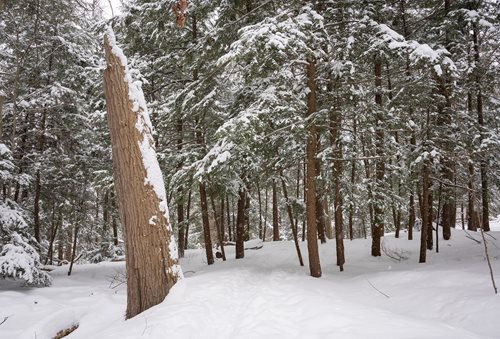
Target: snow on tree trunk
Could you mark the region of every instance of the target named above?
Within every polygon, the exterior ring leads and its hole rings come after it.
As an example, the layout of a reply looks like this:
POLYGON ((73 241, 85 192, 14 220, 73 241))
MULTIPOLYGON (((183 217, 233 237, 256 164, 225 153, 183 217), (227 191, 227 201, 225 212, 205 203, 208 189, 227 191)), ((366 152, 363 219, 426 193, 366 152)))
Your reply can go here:
POLYGON ((114 178, 120 216, 124 230, 126 257, 127 291, 127 305, 126 318, 130 318, 163 301, 169 290, 182 276, 182 271, 178 263, 177 250, 169 220, 166 196, 162 174, 156 156, 152 135, 152 127, 140 83, 133 81, 127 65, 127 60, 120 48, 117 46, 113 31, 109 28, 105 35, 104 43, 107 67, 104 73, 104 85, 112 147, 114 178))

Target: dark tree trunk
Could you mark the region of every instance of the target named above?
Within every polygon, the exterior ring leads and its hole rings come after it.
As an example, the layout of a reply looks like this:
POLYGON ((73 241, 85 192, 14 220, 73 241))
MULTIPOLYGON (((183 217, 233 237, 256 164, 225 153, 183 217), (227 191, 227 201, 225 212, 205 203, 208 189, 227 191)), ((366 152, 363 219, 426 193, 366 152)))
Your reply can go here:
POLYGON ((250 194, 248 190, 246 191, 245 210, 245 223, 246 227, 245 231, 244 240, 246 241, 250 240, 250 207, 251 205, 250 194))
POLYGON ((276 182, 273 178, 272 191, 272 207, 273 219, 273 241, 279 241, 280 239, 279 222, 279 213, 277 197, 277 187, 276 182))
MULTIPOLYGON (((432 190, 429 189, 428 195, 428 210, 427 229, 427 249, 432 251, 433 247, 433 198, 433 194, 432 190)), ((429 183, 430 187, 431 183, 429 183)))
MULTIPOLYGON (((317 142, 316 138, 317 134, 317 129, 314 121, 308 121, 307 136, 306 163, 307 168, 306 183, 306 204, 307 226, 307 239, 309 259, 310 274, 314 277, 322 277, 317 238, 316 209, 316 170, 315 166, 316 148, 317 142)), ((308 108, 307 115, 309 118, 317 111, 316 100, 316 61, 309 58, 307 66, 307 84, 309 91, 307 95, 307 104, 308 108)))
POLYGON ((263 222, 262 215, 262 203, 260 187, 259 183, 257 181, 257 192, 258 196, 259 214, 259 227, 258 229, 259 239, 262 239, 262 226, 263 222))
POLYGON ((415 211, 414 194, 413 188, 411 188, 411 190, 409 202, 409 210, 408 229, 408 240, 413 240, 413 230, 415 225, 416 217, 415 211))
POLYGON ((213 211, 214 215, 214 220, 216 228, 219 245, 221 249, 221 253, 223 261, 226 261, 226 257, 225 253, 223 235, 222 229, 221 222, 223 222, 223 218, 219 217, 217 211, 213 195, 213 193, 210 198, 213 211))
MULTIPOLYGON (((184 194, 182 186, 177 189, 177 216, 178 238, 178 254, 180 258, 184 257, 185 240, 184 223, 184 202, 183 198, 184 194)), ((177 141, 177 150, 180 156, 182 152, 183 132, 183 122, 182 118, 177 120, 176 128, 178 136, 177 141)), ((177 166, 177 170, 180 171, 182 168, 182 160, 177 166)))
POLYGON ((376 89, 375 94, 375 102, 379 107, 376 113, 377 124, 376 129, 376 153, 377 157, 376 164, 376 189, 374 193, 374 200, 373 209, 374 223, 372 235, 372 256, 381 256, 381 249, 380 244, 381 238, 384 234, 384 202, 382 190, 383 190, 383 183, 385 172, 385 160, 382 158, 385 152, 384 149, 384 138, 383 115, 382 111, 383 107, 382 98, 382 64, 378 56, 375 60, 374 70, 375 76, 375 85, 376 89))
POLYGON ((210 265, 214 263, 214 258, 211 239, 208 208, 206 188, 203 182, 199 184, 200 196, 201 210, 202 216, 203 230, 205 249, 207 260, 207 264, 210 265))
POLYGON ((243 187, 240 187, 239 193, 239 197, 237 205, 236 233, 236 259, 244 258, 244 236, 245 228, 244 230, 245 220, 245 214, 246 196, 246 192, 243 187))
POLYGON ((422 187, 422 205, 421 210, 422 216, 421 241, 419 263, 426 263, 427 235, 429 219, 429 205, 428 201, 429 197, 429 160, 425 158, 423 165, 422 174, 423 172, 422 187))
POLYGON ((229 240, 231 241, 233 240, 232 231, 231 219, 230 210, 229 196, 226 196, 226 202, 227 208, 226 206, 227 214, 228 232, 229 240))
POLYGON ((188 247, 189 231, 190 215, 191 203, 192 192, 190 189, 189 191, 187 205, 187 210, 185 223, 186 223, 185 227, 184 244, 184 248, 186 251, 188 247))
MULTIPOLYGON (((344 239, 343 228, 343 203, 341 191, 341 178, 343 169, 342 160, 343 155, 340 131, 342 118, 336 106, 333 106, 330 117, 330 142, 333 149, 333 157, 334 157, 332 169, 334 189, 334 214, 335 230, 336 248, 337 266, 339 266, 340 271, 343 271, 343 266, 345 262, 343 237, 344 239)), ((351 221, 350 237, 352 241, 352 219, 351 221)))
MULTIPOLYGON (((488 177, 488 162, 487 153, 481 154, 480 163, 481 185, 482 209, 482 223, 481 227, 483 231, 490 231, 489 220, 489 200, 488 177)), ((477 114, 480 133, 480 142, 482 143, 484 136, 484 118, 483 109, 482 82, 480 73, 476 68, 477 103, 477 114)), ((478 39, 479 31, 478 24, 475 22, 473 31, 474 53, 474 58, 476 67, 480 67, 480 48, 478 39)))

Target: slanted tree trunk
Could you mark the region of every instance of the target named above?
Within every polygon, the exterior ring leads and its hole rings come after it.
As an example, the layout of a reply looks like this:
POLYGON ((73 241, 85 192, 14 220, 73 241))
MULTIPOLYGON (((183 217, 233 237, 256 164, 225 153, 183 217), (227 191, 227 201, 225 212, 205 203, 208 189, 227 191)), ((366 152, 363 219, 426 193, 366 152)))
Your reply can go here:
POLYGON ((170 289, 182 276, 182 271, 178 263, 176 246, 168 217, 167 203, 163 179, 156 156, 147 109, 137 98, 143 97, 142 90, 131 81, 125 58, 117 45, 112 31, 108 30, 105 36, 104 45, 107 66, 104 73, 104 87, 106 100, 108 124, 110 130, 113 158, 113 172, 120 216, 124 231, 126 259, 127 293, 127 305, 126 318, 130 318, 163 301, 170 289))
POLYGON ((186 216, 185 225, 184 244, 184 248, 186 251, 188 247, 189 233, 190 215, 191 205, 191 201, 192 193, 191 189, 189 189, 187 205, 187 209, 186 216))
MULTIPOLYGON (((307 227, 307 239, 309 259, 310 274, 314 277, 322 277, 318 247, 317 236, 316 209, 316 167, 315 162, 317 139, 317 129, 314 120, 308 121, 307 136, 306 161, 307 172, 306 177, 306 205, 307 227)), ((307 115, 310 119, 317 110, 316 93, 316 61, 310 57, 307 64, 307 84, 309 91, 307 95, 307 115)))
POLYGON ((291 226, 294 242, 300 266, 304 266, 304 265, 299 245, 298 238, 298 234, 297 226, 294 222, 293 214, 290 202, 288 196, 288 194, 286 184, 284 179, 283 178, 283 173, 281 173, 281 180, 283 192, 283 195, 285 199, 287 208, 287 211, 291 226))

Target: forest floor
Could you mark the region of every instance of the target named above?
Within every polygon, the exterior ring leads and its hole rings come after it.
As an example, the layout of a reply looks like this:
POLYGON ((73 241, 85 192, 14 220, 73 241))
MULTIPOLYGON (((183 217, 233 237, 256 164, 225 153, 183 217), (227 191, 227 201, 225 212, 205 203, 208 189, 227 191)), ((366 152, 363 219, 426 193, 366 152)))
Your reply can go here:
MULTIPOLYGON (((376 259, 370 256, 371 240, 345 240, 346 263, 344 272, 339 272, 335 264, 335 241, 320 246, 323 277, 318 279, 308 276, 306 243, 300 245, 306 266, 299 267, 293 242, 266 242, 261 249, 245 251, 245 260, 234 260, 234 248, 227 247, 228 259, 207 267, 203 250, 188 250, 181 262, 186 278, 174 286, 165 301, 128 321, 124 321, 126 302, 126 286, 120 283, 125 263, 104 263, 75 266, 72 276, 67 276, 67 266, 51 272, 55 282, 48 288, 21 288, 10 282, 0 280, 0 333, 2 339, 26 338, 33 339, 52 338, 57 332, 76 324, 80 326, 66 338, 171 338, 399 338, 500 338, 500 295, 494 295, 480 233, 468 234, 457 228, 449 241, 439 240, 440 253, 427 251, 427 264, 418 264, 419 232, 414 233, 414 241, 408 241, 404 232, 399 240, 389 233, 382 239, 386 254, 376 259)), ((500 285, 500 218, 486 240, 496 280, 500 285)), ((254 240, 246 244, 248 248, 262 243, 254 240)))

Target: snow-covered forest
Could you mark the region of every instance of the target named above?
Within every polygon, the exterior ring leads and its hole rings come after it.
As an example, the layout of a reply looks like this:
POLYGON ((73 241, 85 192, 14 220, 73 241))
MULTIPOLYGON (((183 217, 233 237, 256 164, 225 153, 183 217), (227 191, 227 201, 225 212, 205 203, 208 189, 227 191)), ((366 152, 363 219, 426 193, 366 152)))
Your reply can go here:
POLYGON ((498 286, 500 282, 500 4, 499 0, 290 0, 0 0, 0 338, 500 338, 498 286))

